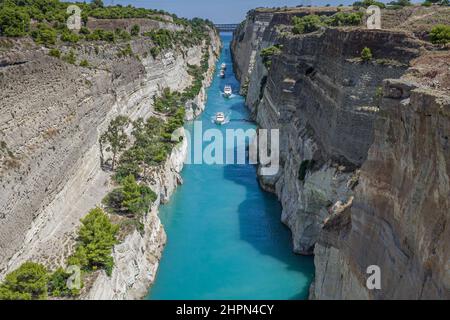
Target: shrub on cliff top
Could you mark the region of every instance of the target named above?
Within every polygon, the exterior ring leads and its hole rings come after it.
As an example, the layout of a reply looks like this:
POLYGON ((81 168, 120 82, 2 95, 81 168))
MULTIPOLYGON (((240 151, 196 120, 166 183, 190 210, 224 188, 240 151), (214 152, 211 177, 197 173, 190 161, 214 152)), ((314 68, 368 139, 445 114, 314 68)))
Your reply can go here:
POLYGON ((319 29, 323 24, 321 18, 317 15, 312 14, 302 17, 293 17, 292 21, 294 25, 293 29, 293 33, 296 34, 300 34, 313 32, 319 29))
POLYGON ((364 14, 363 12, 338 12, 331 16, 322 15, 320 16, 312 14, 302 17, 294 17, 292 20, 294 26, 293 31, 294 34, 298 34, 309 33, 317 30, 323 26, 352 26, 361 25, 364 14))
POLYGON ((430 39, 432 43, 439 44, 445 44, 450 43, 450 25, 445 25, 442 24, 434 26, 430 32, 430 39))
POLYGON ((72 50, 70 50, 69 53, 68 53, 63 56, 62 55, 62 59, 66 62, 71 64, 75 64, 76 62, 76 56, 74 51, 72 50))
POLYGON ((40 264, 32 262, 26 262, 17 269, 6 275, 4 282, 0 286, 0 300, 41 300, 47 298, 47 291, 48 273, 45 267, 40 264))
POLYGON ((131 34, 131 36, 138 36, 140 31, 140 26, 135 24, 136 25, 133 25, 130 32, 131 34))
POLYGON ((385 8, 387 6, 382 2, 381 2, 373 0, 365 0, 363 1, 358 1, 353 3, 353 6, 356 7, 361 7, 366 8, 372 5, 375 5, 381 8, 385 8))
POLYGON ((104 269, 109 276, 111 274, 114 263, 111 255, 113 246, 117 243, 116 236, 119 227, 111 223, 105 212, 99 208, 95 208, 90 211, 86 217, 81 220, 82 225, 80 228, 78 235, 78 243, 75 252, 68 260, 68 264, 72 265, 76 265, 85 270, 90 271, 100 269, 104 269))

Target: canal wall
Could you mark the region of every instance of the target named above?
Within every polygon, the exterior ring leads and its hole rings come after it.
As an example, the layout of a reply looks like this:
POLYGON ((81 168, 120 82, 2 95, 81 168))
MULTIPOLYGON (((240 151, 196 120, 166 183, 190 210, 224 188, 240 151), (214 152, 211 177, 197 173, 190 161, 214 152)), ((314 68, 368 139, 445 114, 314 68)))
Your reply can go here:
MULTIPOLYGON (((441 68, 449 61, 448 52, 437 52, 431 44, 413 36, 407 22, 402 30, 395 27, 395 16, 390 12, 388 21, 383 21, 387 30, 367 30, 361 27, 345 28, 327 28, 305 35, 293 35, 291 17, 307 15, 312 9, 294 9, 282 10, 258 9, 250 12, 235 33, 232 48, 234 63, 248 107, 261 128, 280 129, 280 156, 281 168, 277 176, 259 176, 261 186, 277 195, 283 207, 282 220, 291 230, 294 251, 300 254, 315 255, 315 281, 311 289, 311 299, 414 299, 447 298, 450 285, 448 240, 449 203, 448 94, 448 72, 441 68), (367 267, 378 265, 382 271, 381 290, 370 290, 366 287, 367 267), (260 50, 278 44, 281 52, 272 56, 270 68, 264 63, 260 50), (364 64, 359 58, 363 47, 371 48, 374 60, 364 64), (434 77, 425 76, 432 71, 434 77)), ((409 14, 414 21, 422 19, 411 8, 398 11, 399 15, 409 14)), ((329 15, 337 12, 337 8, 317 8, 315 13, 329 15)))
MULTIPOLYGON (((100 168, 99 137, 106 129, 110 121, 119 115, 126 115, 132 120, 142 117, 159 116, 153 109, 153 96, 161 94, 163 89, 168 87, 173 91, 182 91, 191 85, 193 79, 189 74, 189 65, 200 65, 204 50, 210 51, 209 68, 202 86, 209 86, 221 45, 219 35, 211 28, 208 42, 190 47, 182 46, 164 51, 155 58, 149 53, 152 42, 146 37, 133 38, 129 43, 132 53, 124 56, 125 44, 119 43, 91 42, 59 47, 63 55, 72 50, 78 62, 85 59, 91 64, 88 69, 48 56, 48 49, 38 46, 28 39, 7 39, 8 49, 1 52, 0 101, 0 135, 2 143, 1 157, 0 228, 0 279, 26 261, 41 262, 51 270, 64 265, 66 259, 73 251, 81 218, 101 202, 105 195, 115 187, 111 181, 111 173, 100 168), (7 148, 8 153, 3 153, 3 147, 7 148)), ((164 229, 157 215, 158 203, 167 202, 176 187, 181 181, 180 175, 187 146, 183 143, 174 149, 164 165, 155 169, 150 187, 157 193, 159 199, 144 219, 144 233, 134 232, 114 248, 113 254, 115 265, 111 278, 102 271, 94 273, 82 290, 82 298, 97 299, 137 299, 145 295, 154 278, 165 239, 164 229)), ((198 96, 186 106, 189 119, 200 113, 206 97, 204 87, 198 96)))

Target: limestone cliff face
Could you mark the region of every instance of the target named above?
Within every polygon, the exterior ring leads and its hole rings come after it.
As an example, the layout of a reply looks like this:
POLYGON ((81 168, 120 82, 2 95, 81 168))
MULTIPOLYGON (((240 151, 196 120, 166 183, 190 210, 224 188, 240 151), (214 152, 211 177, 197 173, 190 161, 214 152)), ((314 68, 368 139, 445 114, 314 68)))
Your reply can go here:
MULTIPOLYGON (((367 177, 371 156, 381 132, 378 124, 386 124, 385 105, 389 95, 398 95, 401 90, 388 89, 384 79, 398 79, 407 73, 411 61, 423 54, 427 45, 400 30, 365 30, 361 28, 326 29, 311 34, 295 36, 289 31, 289 22, 293 13, 264 10, 256 10, 251 12, 235 33, 232 49, 243 92, 247 94, 247 103, 255 119, 262 128, 280 129, 281 171, 275 176, 259 176, 262 187, 277 194, 283 206, 282 220, 292 231, 294 251, 303 254, 315 254, 316 276, 313 298, 393 298, 412 297, 416 298, 445 297, 444 291, 448 286, 448 249, 443 244, 448 242, 448 203, 442 200, 434 200, 441 204, 440 211, 431 213, 431 207, 405 205, 420 194, 421 198, 434 194, 447 200, 449 192, 431 182, 422 180, 426 175, 413 178, 419 171, 408 168, 408 164, 419 159, 402 160, 403 145, 408 143, 410 153, 421 153, 424 149, 416 142, 401 140, 393 132, 389 133, 391 148, 397 150, 396 161, 400 169, 392 169, 394 158, 384 146, 378 147, 390 155, 376 161, 377 173, 369 174, 374 180, 369 183, 367 177), (382 268, 384 290, 373 292, 366 289, 367 266, 377 264, 382 268), (265 66, 260 55, 260 50, 275 44, 283 46, 281 53, 273 57, 270 69, 265 66), (382 170, 384 176, 395 180, 384 183, 383 193, 397 196, 382 204, 379 193, 364 184, 376 185, 382 170), (370 47, 375 58, 371 63, 362 63, 358 58, 363 47, 370 47), (395 191, 396 183, 402 183, 403 189, 414 180, 417 189, 395 191), (427 233, 436 233, 435 229, 439 229, 441 238, 423 240, 427 233), (412 285, 411 279, 433 288, 420 290, 418 285, 412 285), (406 176, 396 175, 403 170, 412 170, 406 183, 406 176), (410 220, 400 217, 408 207, 410 220), (401 244, 407 238, 408 251, 401 244), (435 215, 436 222, 427 219, 435 215), (384 188, 391 186, 391 193, 384 188), (425 250, 423 245, 433 247, 425 250), (396 211, 397 217, 390 217, 396 211), (430 250, 435 252, 431 258, 430 250)), ((416 95, 415 108, 427 108, 429 101, 416 95)), ((428 160, 414 166, 428 166, 430 170, 437 170, 428 156, 428 160)), ((448 179, 448 172, 442 169, 438 175, 444 184, 448 179)), ((435 158, 444 151, 435 147, 431 152, 435 158)), ((448 88, 439 87, 442 96, 448 95, 448 88)), ((400 101, 410 98, 407 93, 400 93, 400 101)), ((434 133, 426 131, 427 139, 432 139, 434 133)))
MULTIPOLYGON (((2 39, 2 44, 8 49, 0 51, 0 141, 2 141, 0 187, 0 276, 5 274, 27 260, 42 262, 51 267, 62 265, 73 247, 75 234, 80 220, 90 209, 101 203, 102 198, 114 187, 110 181, 110 173, 101 170, 98 138, 113 118, 120 114, 133 118, 153 116, 153 97, 167 87, 180 92, 190 85, 192 80, 188 72, 188 64, 199 64, 202 57, 202 48, 207 45, 165 51, 155 59, 149 53, 149 40, 139 38, 131 41, 132 56, 122 54, 125 45, 117 44, 94 43, 78 45, 73 48, 61 48, 63 55, 73 49, 78 60, 87 59, 93 68, 78 67, 49 56, 47 50, 36 46, 31 41, 2 39)), ((165 237, 155 206, 147 216, 144 236, 137 233, 131 235, 120 245, 115 248, 114 257, 118 266, 112 281, 108 280, 111 291, 95 292, 95 284, 91 298, 136 298, 145 294, 143 288, 148 286, 152 280, 165 237), (124 266, 128 261, 133 261, 133 266, 124 266)), ((183 149, 175 149, 167 163, 156 172, 154 186, 162 201, 166 201, 180 181, 179 176, 182 166, 183 149)), ((217 34, 211 30, 210 59, 210 75, 221 44, 217 34)), ((197 105, 202 105, 205 95, 203 91, 196 99, 197 105)), ((208 86, 208 76, 203 85, 208 86)))

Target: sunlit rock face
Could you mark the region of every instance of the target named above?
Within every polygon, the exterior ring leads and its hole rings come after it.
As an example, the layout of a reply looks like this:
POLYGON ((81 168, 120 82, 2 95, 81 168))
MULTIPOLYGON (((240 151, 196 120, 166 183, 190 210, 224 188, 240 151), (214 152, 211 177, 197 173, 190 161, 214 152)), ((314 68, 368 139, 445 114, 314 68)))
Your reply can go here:
MULTIPOLYGON (((140 117, 159 116, 153 110, 153 97, 167 87, 174 91, 182 91, 192 84, 192 76, 188 73, 189 65, 199 65, 205 49, 210 51, 209 69, 202 85, 208 86, 221 45, 217 32, 210 30, 211 41, 197 46, 167 50, 154 59, 150 53, 151 41, 145 38, 134 38, 129 43, 134 55, 124 56, 120 54, 124 47, 122 43, 83 43, 74 48, 77 62, 87 58, 92 68, 83 68, 49 56, 48 50, 26 39, 6 39, 8 50, 0 50, 0 139, 1 143, 0 162, 0 273, 1 278, 27 260, 40 262, 51 268, 64 265, 66 258, 73 250, 77 230, 81 219, 91 209, 100 204, 104 196, 114 188, 110 172, 100 169, 99 136, 105 131, 110 121, 118 115, 125 115, 134 120, 140 117)), ((114 270, 115 280, 107 285, 106 280, 95 286, 90 298, 134 298, 145 295, 154 276, 165 240, 165 235, 156 213, 157 207, 148 214, 145 234, 134 233, 115 249, 114 255, 118 268, 114 270), (132 266, 121 265, 125 260, 134 261, 132 266), (104 293, 95 292, 96 287, 104 293)), ((167 201, 177 185, 182 182, 179 176, 185 153, 184 148, 173 150, 169 160, 155 174, 153 186, 163 201, 167 201)), ((206 96, 203 88, 200 95, 187 103, 188 114, 191 118, 200 113, 206 96)), ((170 30, 178 28, 169 22, 164 22, 170 30)), ((62 54, 69 52, 72 48, 62 46, 62 54)))

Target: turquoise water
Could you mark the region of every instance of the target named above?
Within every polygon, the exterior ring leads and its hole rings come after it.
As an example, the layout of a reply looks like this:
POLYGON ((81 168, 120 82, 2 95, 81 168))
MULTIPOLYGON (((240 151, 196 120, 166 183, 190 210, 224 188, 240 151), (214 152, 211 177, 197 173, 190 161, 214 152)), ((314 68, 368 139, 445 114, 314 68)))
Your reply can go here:
MULTIPOLYGON (((307 299, 309 286, 314 272, 312 258, 293 255, 289 230, 280 221, 281 207, 275 196, 261 190, 256 179, 256 167, 251 165, 192 165, 186 165, 182 173, 184 184, 178 188, 168 204, 161 207, 160 216, 166 230, 168 238, 155 283, 149 292, 148 299, 307 299)), ((255 128, 255 124, 248 121, 249 115, 242 96, 235 95, 230 99, 226 99, 220 94, 226 84, 232 84, 234 92, 238 92, 239 84, 234 77, 229 46, 232 35, 222 34, 224 46, 218 65, 218 71, 222 62, 228 63, 226 79, 216 77, 208 91, 208 99, 206 110, 198 120, 202 121, 203 129, 216 128, 222 130, 233 128, 255 128), (218 110, 229 114, 230 122, 222 126, 215 125, 211 119, 218 110)), ((192 132, 192 124, 187 124, 186 129, 192 132)))

